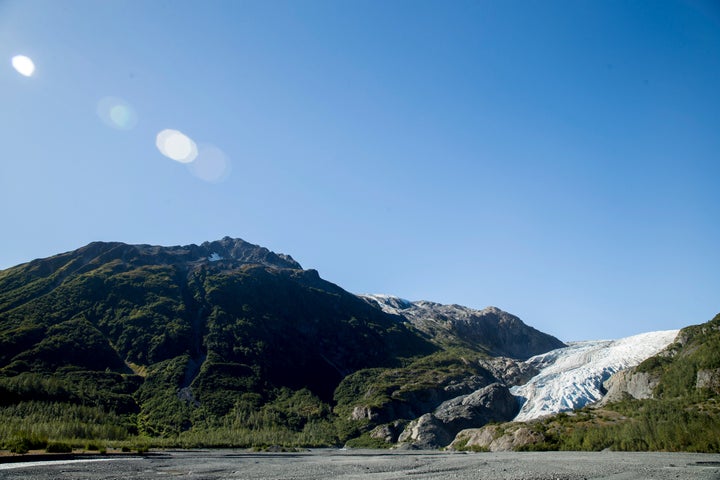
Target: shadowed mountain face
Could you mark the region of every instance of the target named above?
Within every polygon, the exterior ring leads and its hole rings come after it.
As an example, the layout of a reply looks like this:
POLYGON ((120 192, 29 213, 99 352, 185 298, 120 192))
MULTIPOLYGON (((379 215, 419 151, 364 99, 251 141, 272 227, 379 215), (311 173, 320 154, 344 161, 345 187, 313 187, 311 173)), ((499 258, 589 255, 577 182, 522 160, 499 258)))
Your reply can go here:
POLYGON ((342 378, 360 368, 395 365, 400 357, 428 354, 436 348, 399 322, 331 283, 322 280, 314 270, 303 270, 290 256, 280 255, 243 241, 226 238, 220 241, 180 247, 163 247, 96 242, 75 251, 31 262, 0 272, 0 372, 5 376, 31 372, 50 373, 77 370, 93 370, 126 374, 147 372, 164 362, 171 362, 177 371, 169 381, 179 388, 191 387, 192 397, 213 407, 217 414, 225 413, 244 392, 262 392, 275 387, 306 388, 327 401, 342 378))
POLYGON ((410 419, 434 409, 441 403, 498 381, 512 383, 528 375, 514 360, 493 355, 521 358, 562 345, 558 340, 534 330, 510 314, 493 308, 481 311, 422 302, 394 310, 369 298, 360 298, 323 279, 313 270, 305 270, 292 258, 240 240, 226 237, 219 241, 172 247, 95 242, 79 249, 0 271, 0 404, 13 405, 36 401, 80 405, 91 404, 123 416, 140 434, 173 435, 197 425, 208 428, 231 424, 245 428, 289 426, 299 432, 307 422, 338 418, 361 423, 410 419))

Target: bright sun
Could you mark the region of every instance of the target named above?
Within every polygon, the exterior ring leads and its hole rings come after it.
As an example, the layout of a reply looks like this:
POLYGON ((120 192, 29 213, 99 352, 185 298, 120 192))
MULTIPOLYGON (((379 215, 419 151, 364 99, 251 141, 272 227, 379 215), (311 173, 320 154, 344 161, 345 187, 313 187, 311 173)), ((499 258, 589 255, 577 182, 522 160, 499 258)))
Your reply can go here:
POLYGON ((32 76, 35 70, 35 66, 33 61, 29 57, 22 55, 17 55, 12 58, 12 65, 17 72, 24 76, 28 77, 32 76))
POLYGON ((158 134, 156 138, 156 146, 162 154, 172 159, 181 163, 191 163, 197 156, 198 152, 195 142, 183 133, 172 129, 165 129, 158 134))

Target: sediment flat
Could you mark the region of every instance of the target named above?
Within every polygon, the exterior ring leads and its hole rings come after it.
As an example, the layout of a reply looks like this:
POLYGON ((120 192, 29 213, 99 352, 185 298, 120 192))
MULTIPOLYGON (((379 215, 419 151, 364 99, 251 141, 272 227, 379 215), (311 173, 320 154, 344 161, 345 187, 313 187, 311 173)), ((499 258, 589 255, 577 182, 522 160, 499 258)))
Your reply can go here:
POLYGON ((442 452, 319 449, 294 453, 256 453, 243 450, 200 450, 155 452, 141 456, 100 456, 50 461, 0 463, 0 478, 19 478, 31 480, 70 479, 164 479, 177 477, 194 480, 237 479, 364 479, 387 480, 391 479, 486 480, 581 480, 606 479, 621 480, 634 479, 675 480, 679 479, 720 480, 720 455, 684 453, 564 452, 450 453, 442 452))

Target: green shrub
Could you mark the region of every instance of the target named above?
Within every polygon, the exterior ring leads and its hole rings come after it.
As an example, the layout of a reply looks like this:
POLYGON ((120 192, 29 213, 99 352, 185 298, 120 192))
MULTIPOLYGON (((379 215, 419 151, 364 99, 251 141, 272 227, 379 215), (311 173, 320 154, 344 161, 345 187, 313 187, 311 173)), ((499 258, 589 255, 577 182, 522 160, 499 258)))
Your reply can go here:
POLYGON ((48 441, 46 437, 34 433, 22 431, 14 434, 6 443, 6 447, 11 453, 24 454, 30 450, 39 449, 44 449, 47 445, 48 441))
POLYGON ((12 439, 6 443, 6 448, 12 453, 19 454, 23 454, 28 453, 29 449, 27 442, 22 439, 12 439))
POLYGON ((472 445, 468 447, 467 446, 467 450, 473 452, 488 452, 490 451, 488 447, 483 446, 479 445, 472 445))
POLYGON ((66 443, 62 442, 51 442, 47 444, 46 451, 48 453, 72 453, 72 446, 66 443))
POLYGON ((345 446, 349 448, 359 448, 382 449, 387 449, 393 446, 393 444, 387 443, 384 439, 371 437, 369 434, 365 433, 359 437, 354 438, 347 441, 345 446))

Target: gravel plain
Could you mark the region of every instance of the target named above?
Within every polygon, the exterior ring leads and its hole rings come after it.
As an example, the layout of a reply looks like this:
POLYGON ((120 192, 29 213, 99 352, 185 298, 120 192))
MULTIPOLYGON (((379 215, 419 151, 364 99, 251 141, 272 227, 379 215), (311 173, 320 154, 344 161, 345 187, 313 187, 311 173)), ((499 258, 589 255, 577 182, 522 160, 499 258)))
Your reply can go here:
POLYGON ((203 450, 155 452, 144 456, 113 456, 34 462, 0 463, 0 477, 34 480, 67 479, 158 479, 179 478, 193 480, 239 479, 414 479, 463 480, 467 479, 512 480, 650 479, 659 480, 671 479, 720 480, 720 455, 681 453, 562 452, 522 453, 454 453, 419 451, 393 451, 320 449, 296 453, 259 453, 237 450, 203 450))

